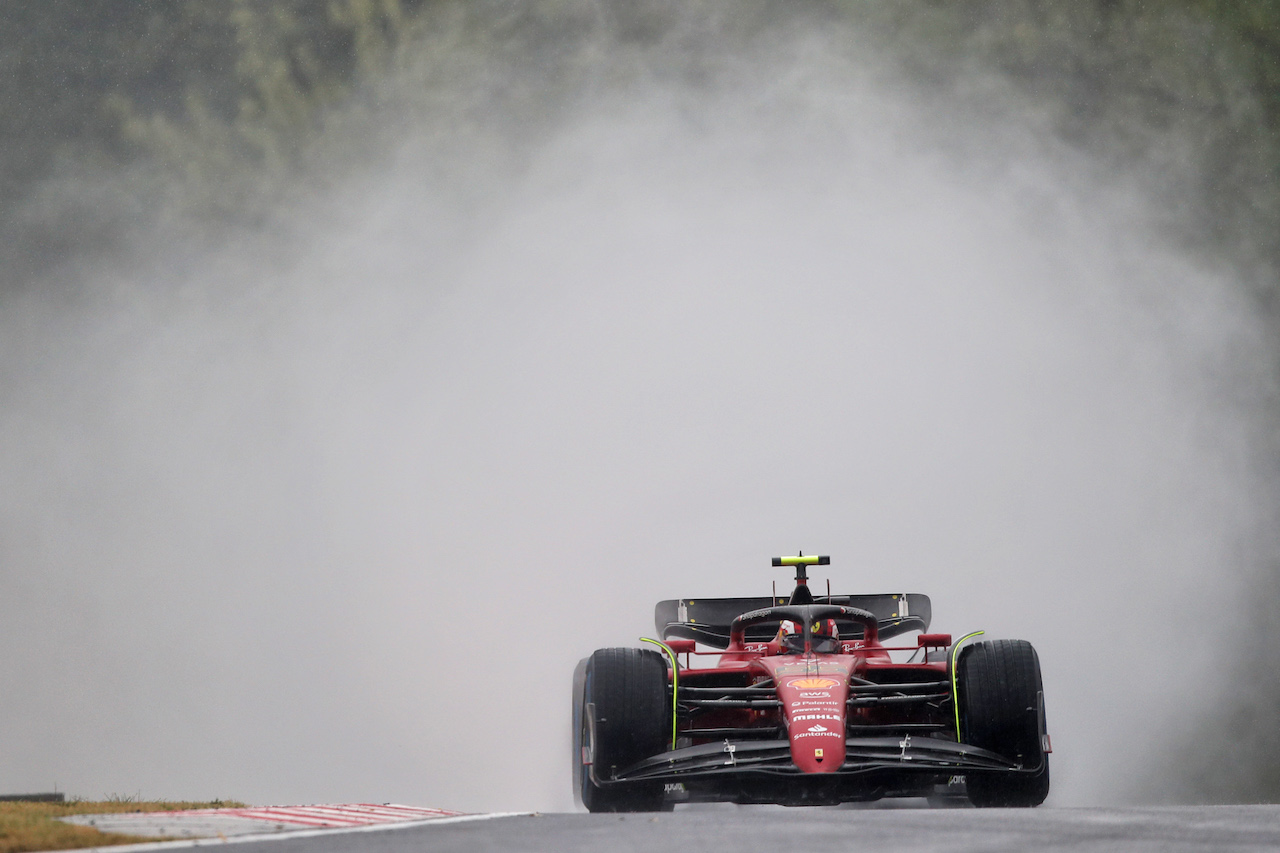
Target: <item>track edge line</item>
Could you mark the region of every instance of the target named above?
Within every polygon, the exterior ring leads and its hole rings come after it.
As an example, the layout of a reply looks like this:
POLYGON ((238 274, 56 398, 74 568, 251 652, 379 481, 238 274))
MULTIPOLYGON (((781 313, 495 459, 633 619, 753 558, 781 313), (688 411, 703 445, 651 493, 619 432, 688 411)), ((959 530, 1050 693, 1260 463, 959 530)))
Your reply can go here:
POLYGON ((148 851, 183 849, 206 846, 261 842, 271 840, 295 839, 356 833, 408 829, 426 826, 480 821, 507 817, 530 816, 536 812, 499 812, 423 819, 348 827, 288 830, 248 835, 218 836, 82 848, 77 848, 73 851, 49 851, 49 853, 130 853, 148 851))

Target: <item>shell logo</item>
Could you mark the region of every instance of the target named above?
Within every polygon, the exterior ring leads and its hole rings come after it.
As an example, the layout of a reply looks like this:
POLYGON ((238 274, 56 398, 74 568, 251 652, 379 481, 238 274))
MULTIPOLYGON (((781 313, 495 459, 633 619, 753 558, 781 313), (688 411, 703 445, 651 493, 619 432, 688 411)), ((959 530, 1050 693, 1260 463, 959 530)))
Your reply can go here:
POLYGON ((817 690, 826 689, 834 687, 839 683, 836 680, 828 678, 802 678, 791 681, 788 686, 804 690, 817 690))

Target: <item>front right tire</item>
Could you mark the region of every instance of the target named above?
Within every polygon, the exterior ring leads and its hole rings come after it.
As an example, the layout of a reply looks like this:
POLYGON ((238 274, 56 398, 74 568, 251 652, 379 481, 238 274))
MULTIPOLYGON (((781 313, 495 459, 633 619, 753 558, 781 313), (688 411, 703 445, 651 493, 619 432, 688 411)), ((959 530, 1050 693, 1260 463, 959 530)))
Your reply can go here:
POLYGON ((596 650, 586 661, 579 690, 580 701, 575 711, 575 779, 579 801, 591 812, 628 812, 657 811, 663 808, 664 795, 662 783, 623 786, 597 785, 591 780, 590 758, 598 779, 609 779, 613 774, 641 760, 665 751, 669 744, 671 720, 666 661, 658 652, 628 647, 596 650))

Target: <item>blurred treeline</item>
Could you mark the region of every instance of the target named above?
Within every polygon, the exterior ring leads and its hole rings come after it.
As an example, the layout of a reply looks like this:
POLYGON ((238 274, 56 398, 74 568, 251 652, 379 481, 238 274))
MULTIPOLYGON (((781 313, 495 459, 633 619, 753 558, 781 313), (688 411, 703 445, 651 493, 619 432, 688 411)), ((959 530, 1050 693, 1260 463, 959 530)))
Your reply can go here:
MULTIPOLYGON (((466 50, 558 50, 555 40, 582 36, 585 20, 617 42, 659 41, 680 13, 714 8, 728 39, 769 28, 781 17, 802 14, 849 20, 869 31, 921 84, 947 88, 967 72, 998 71, 1050 118, 1060 137, 1117 161, 1169 177, 1170 200, 1185 212, 1183 238, 1225 254, 1240 265, 1280 266, 1280 0, 1162 0, 997 0, 878 2, 874 0, 741 0, 732 4, 583 0, 137 0, 13 0, 0 5, 0 245, 9 283, 25 278, 70 253, 101 244, 156 207, 150 192, 131 199, 96 195, 90 178, 106 168, 131 168, 155 182, 153 190, 207 216, 245 217, 323 132, 328 109, 405 62, 419 49, 448 52, 450 41, 429 38, 443 28, 485 35, 469 39, 466 50)), ((454 85, 446 60, 424 87, 454 85)))
POLYGON ((386 67, 388 56, 405 37, 424 0, 17 0, 0 5, 0 258, 10 287, 73 255, 105 248, 132 224, 153 214, 156 203, 183 198, 187 211, 213 217, 235 216, 262 202, 250 189, 288 170, 311 139, 321 132, 325 111, 370 75, 386 67), (134 192, 122 194, 103 187, 101 176, 131 170, 134 192))
POLYGON ((919 76, 944 86, 948 77, 978 66, 996 70, 1039 108, 1047 110, 1057 135, 1118 167, 1155 177, 1165 192, 1164 203, 1181 215, 1180 239, 1222 257, 1246 275, 1252 270, 1263 309, 1276 313, 1274 278, 1280 266, 1280 2, 1276 0, 1160 0, 969 0, 958 3, 938 1, 865 5, 919 76))
MULTIPOLYGON (((401 74, 426 93, 417 109, 429 111, 452 89, 518 66, 553 93, 525 112, 551 111, 600 72, 611 45, 637 49, 662 41, 704 10, 709 23, 699 37, 768 44, 770 28, 800 16, 861 27, 911 84, 937 92, 959 91, 978 109, 983 89, 963 82, 995 77, 1019 102, 1003 105, 1006 115, 1035 114, 1059 139, 1149 183, 1169 212, 1171 234, 1206 257, 1234 266, 1274 324, 1280 344, 1280 137, 1280 0, 685 0, 121 0, 8 0, 0 7, 0 294, 51 284, 60 266, 108 252, 161 216, 186 221, 196 230, 252 226, 289 187, 298 170, 318 168, 308 155, 350 103, 377 99, 383 82, 401 74)), ((1272 722, 1280 676, 1270 676, 1231 717, 1239 731, 1273 734, 1234 751, 1230 773, 1208 774, 1194 796, 1221 799, 1280 799, 1280 736, 1272 722)), ((440 136, 463 134, 457 114, 432 128, 440 136)), ((503 79, 488 79, 486 92, 502 92, 503 79)))

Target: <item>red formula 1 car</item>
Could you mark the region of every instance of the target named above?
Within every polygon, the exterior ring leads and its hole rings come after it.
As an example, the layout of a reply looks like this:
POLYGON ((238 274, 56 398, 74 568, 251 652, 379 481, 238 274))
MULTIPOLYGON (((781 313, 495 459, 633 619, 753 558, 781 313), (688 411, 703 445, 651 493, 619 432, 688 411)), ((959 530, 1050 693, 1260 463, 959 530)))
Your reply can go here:
POLYGON ((815 597, 807 586, 807 566, 829 564, 829 557, 774 557, 774 566, 796 566, 796 586, 790 598, 683 599, 659 602, 655 616, 661 640, 649 640, 655 649, 615 648, 598 650, 578 665, 574 681, 574 794, 589 811, 649 811, 672 807, 677 802, 719 802, 817 805, 895 797, 928 797, 935 802, 967 800, 976 806, 1034 806, 1043 802, 1049 790, 1048 752, 1042 682, 1036 651, 1021 640, 953 641, 949 634, 920 633, 913 647, 884 645, 891 637, 929 629, 931 601, 918 593, 815 597), (714 665, 699 667, 689 662, 700 654, 718 656, 714 665))

